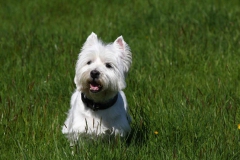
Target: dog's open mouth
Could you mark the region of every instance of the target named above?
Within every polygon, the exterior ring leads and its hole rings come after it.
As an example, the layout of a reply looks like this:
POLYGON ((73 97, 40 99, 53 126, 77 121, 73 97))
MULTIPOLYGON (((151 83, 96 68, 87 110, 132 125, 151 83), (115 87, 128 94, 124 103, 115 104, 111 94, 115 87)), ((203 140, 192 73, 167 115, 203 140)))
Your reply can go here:
POLYGON ((100 91, 101 91, 102 87, 101 84, 100 84, 95 81, 91 81, 93 82, 90 82, 89 86, 90 84, 90 91, 94 93, 96 93, 100 91))

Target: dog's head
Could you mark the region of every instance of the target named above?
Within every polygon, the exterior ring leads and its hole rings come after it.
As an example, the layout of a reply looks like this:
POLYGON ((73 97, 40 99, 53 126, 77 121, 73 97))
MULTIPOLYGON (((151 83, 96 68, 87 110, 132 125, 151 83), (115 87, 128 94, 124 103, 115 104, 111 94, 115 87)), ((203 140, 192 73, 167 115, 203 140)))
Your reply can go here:
POLYGON ((118 37, 113 43, 109 44, 104 44, 98 39, 96 34, 92 33, 87 39, 83 46, 81 51, 79 55, 76 67, 76 72, 74 81, 76 85, 78 90, 84 93, 87 97, 92 99, 96 101, 103 101, 108 99, 115 95, 119 91, 126 87, 125 79, 128 71, 130 67, 132 60, 130 49, 127 44, 124 40, 122 36, 118 37))

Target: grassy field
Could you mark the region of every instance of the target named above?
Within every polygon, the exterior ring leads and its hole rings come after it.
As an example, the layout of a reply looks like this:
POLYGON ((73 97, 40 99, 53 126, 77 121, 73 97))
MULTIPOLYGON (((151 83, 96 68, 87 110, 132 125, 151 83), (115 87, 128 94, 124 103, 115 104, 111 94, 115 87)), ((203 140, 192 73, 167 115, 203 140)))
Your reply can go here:
POLYGON ((9 0, 0 2, 0 127, 0 159, 113 159, 180 159, 230 159, 235 160, 240 159, 240 128, 238 128, 240 120, 240 0, 207 0, 203 2, 191 0, 153 1, 136 0, 131 1, 109 0, 92 1, 42 0, 23 1, 9 0), (61 127, 64 122, 69 106, 70 97, 75 88, 73 81, 76 60, 81 47, 87 37, 93 30, 104 42, 113 42, 118 36, 122 35, 131 48, 133 55, 133 64, 127 80, 128 85, 125 90, 133 119, 131 137, 126 141, 115 141, 109 144, 99 141, 79 143, 75 148, 77 154, 71 155, 72 150, 67 140, 61 132, 61 127))

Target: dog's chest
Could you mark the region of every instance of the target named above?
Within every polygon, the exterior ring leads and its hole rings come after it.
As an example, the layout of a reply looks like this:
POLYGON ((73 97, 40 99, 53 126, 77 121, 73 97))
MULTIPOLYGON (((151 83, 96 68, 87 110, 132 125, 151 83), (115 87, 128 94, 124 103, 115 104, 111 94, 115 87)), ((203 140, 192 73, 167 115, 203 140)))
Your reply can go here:
POLYGON ((106 132, 107 130, 111 129, 115 126, 114 124, 116 121, 116 117, 110 114, 110 115, 106 113, 102 113, 101 111, 90 111, 90 112, 82 114, 82 117, 85 123, 85 129, 89 132, 93 132, 97 133, 97 134, 106 132))

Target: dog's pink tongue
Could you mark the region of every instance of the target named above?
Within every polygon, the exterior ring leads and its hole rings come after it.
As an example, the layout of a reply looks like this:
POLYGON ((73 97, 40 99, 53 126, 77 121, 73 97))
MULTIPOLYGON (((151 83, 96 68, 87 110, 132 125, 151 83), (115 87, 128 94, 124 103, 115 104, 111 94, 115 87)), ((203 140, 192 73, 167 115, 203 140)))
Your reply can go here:
POLYGON ((97 84, 90 84, 90 90, 98 91, 99 89, 99 85, 97 84))

